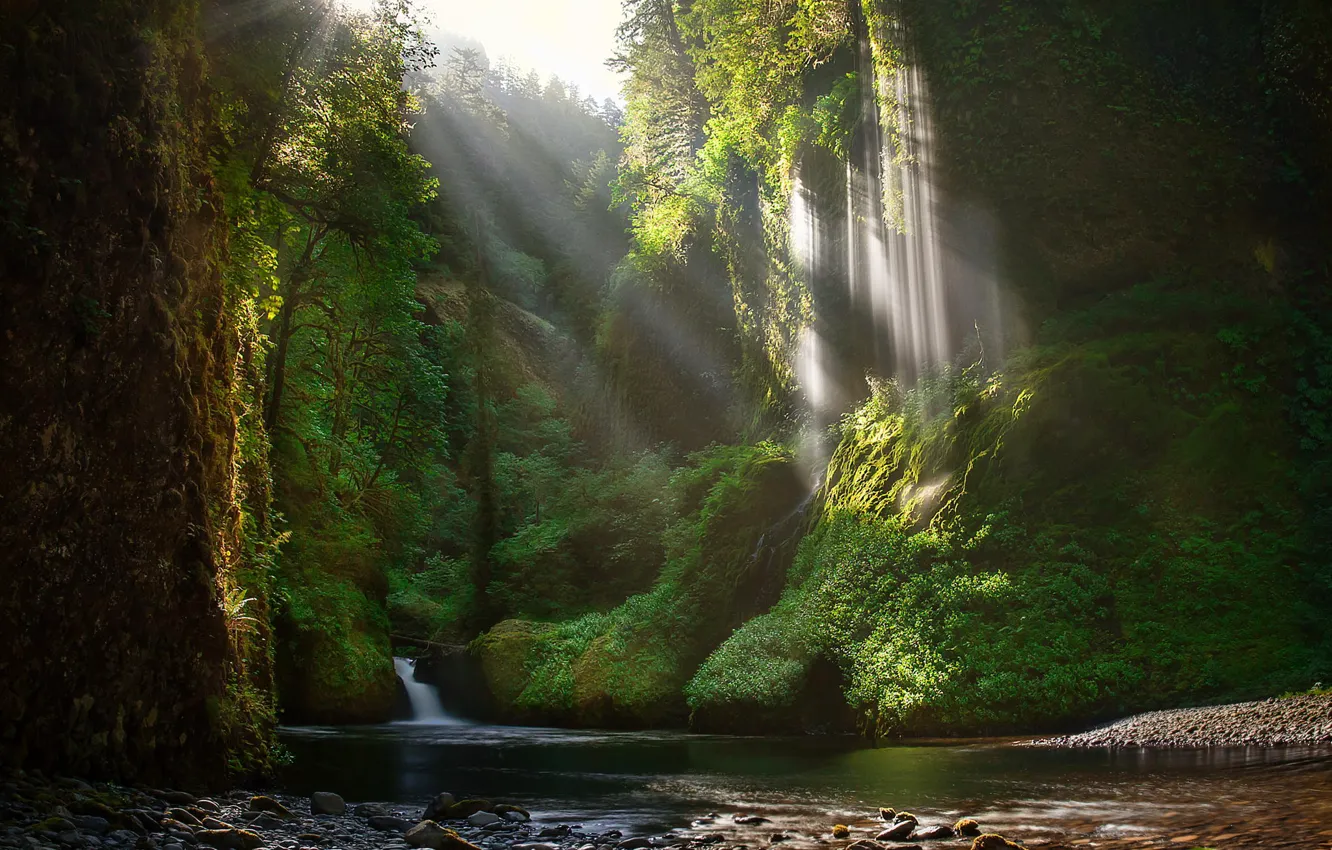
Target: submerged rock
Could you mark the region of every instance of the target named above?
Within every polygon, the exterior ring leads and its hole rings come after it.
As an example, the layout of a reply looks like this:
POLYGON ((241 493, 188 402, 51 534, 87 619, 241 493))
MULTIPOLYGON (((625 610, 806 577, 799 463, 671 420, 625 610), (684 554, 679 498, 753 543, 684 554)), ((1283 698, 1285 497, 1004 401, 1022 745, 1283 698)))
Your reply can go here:
POLYGON ((876 835, 876 840, 881 841, 901 841, 907 839, 915 829, 916 822, 914 819, 900 821, 876 835))

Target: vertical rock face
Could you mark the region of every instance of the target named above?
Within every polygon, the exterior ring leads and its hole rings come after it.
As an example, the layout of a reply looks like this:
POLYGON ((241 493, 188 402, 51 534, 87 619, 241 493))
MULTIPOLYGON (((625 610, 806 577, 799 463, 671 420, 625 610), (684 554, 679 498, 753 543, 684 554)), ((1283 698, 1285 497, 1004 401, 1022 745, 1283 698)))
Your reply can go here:
POLYGON ((33 767, 84 774, 205 780, 222 774, 225 749, 214 745, 229 645, 214 585, 216 567, 209 501, 224 481, 236 429, 217 389, 230 346, 216 256, 222 245, 204 139, 206 96, 192 4, 155 0, 20 4, 0 22, 0 196, 0 682, 0 759, 33 767))

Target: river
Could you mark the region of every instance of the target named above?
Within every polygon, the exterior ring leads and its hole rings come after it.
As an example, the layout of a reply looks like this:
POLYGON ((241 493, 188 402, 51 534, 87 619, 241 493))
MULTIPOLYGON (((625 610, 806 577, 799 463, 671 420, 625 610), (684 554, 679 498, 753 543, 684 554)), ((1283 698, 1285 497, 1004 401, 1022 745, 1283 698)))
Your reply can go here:
POLYGON ((912 810, 924 824, 949 823, 963 815, 978 818, 987 829, 1021 838, 1030 844, 1091 841, 1129 846, 1189 846, 1192 835, 1218 846, 1320 846, 1332 833, 1317 834, 1332 825, 1332 751, 1314 749, 1106 750, 1076 751, 1031 748, 993 741, 907 744, 874 748, 852 737, 752 738, 692 735, 684 732, 608 732, 476 725, 403 723, 369 727, 284 729, 281 737, 295 758, 282 780, 289 791, 335 790, 351 800, 371 800, 421 806, 438 791, 520 803, 541 823, 581 823, 588 831, 617 828, 634 835, 689 829, 692 820, 713 812, 722 817, 693 831, 726 831, 728 840, 768 841, 778 830, 791 836, 790 847, 822 844, 832 823, 852 823, 857 834, 872 835, 878 806, 912 810), (731 817, 755 812, 772 820, 760 827, 738 828, 731 817), (1295 829, 1305 844, 1282 844, 1278 837, 1295 829))

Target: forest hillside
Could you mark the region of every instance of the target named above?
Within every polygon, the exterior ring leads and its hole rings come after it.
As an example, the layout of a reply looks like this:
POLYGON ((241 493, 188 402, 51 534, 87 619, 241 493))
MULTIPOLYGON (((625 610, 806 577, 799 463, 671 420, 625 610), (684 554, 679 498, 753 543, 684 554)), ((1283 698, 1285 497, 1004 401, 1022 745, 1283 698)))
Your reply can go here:
POLYGON ((1218 0, 1205 7, 1152 0, 625 0, 613 66, 624 73, 623 100, 594 101, 569 82, 491 59, 476 43, 431 41, 422 12, 406 0, 381 0, 362 13, 325 0, 18 3, 0 13, 0 279, 5 297, 0 319, 0 680, 0 749, 11 764, 124 778, 221 778, 272 772, 277 723, 361 724, 389 720, 401 687, 392 658, 410 654, 474 712, 509 723, 741 732, 856 732, 874 739, 1075 729, 1134 711, 1280 695, 1331 680, 1332 261, 1332 8, 1304 0, 1218 0))

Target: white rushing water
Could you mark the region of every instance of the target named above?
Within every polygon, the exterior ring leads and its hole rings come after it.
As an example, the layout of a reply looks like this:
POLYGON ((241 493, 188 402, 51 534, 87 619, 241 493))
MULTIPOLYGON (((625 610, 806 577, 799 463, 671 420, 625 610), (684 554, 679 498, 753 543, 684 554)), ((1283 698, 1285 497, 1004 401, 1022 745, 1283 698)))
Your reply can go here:
POLYGON ((464 725, 465 721, 448 714, 443 708, 436 688, 432 685, 416 681, 414 663, 411 659, 395 657, 394 662, 395 671, 404 684, 412 710, 412 720, 403 722, 426 725, 464 725))

